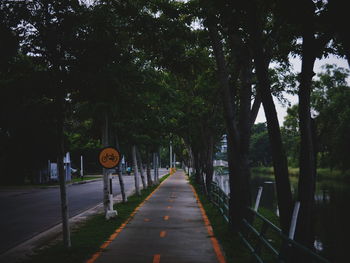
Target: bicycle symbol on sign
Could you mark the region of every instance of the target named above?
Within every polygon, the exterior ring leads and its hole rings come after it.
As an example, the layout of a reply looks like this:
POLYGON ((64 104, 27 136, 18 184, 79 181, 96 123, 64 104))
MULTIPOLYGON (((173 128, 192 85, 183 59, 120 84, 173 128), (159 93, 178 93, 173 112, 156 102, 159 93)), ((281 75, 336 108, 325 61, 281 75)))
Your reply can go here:
POLYGON ((110 154, 106 153, 102 158, 102 162, 104 162, 104 163, 108 161, 116 162, 115 161, 117 160, 117 156, 112 153, 110 154))

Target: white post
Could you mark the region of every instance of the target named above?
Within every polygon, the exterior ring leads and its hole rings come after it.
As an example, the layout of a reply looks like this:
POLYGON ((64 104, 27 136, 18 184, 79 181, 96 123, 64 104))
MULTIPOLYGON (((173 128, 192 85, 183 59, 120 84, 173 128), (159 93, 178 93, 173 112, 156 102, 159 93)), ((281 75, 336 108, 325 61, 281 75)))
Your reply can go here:
POLYGON ((176 154, 174 152, 174 162, 173 167, 176 167, 176 154))
POLYGON ((113 218, 117 216, 117 212, 113 207, 113 201, 112 184, 112 174, 110 173, 108 174, 109 196, 109 206, 106 215, 106 219, 108 219, 113 218))
POLYGON ((298 215, 300 206, 300 202, 298 202, 300 201, 296 202, 294 208, 292 218, 291 224, 289 232, 289 238, 293 240, 294 238, 298 215))
POLYGON ((83 157, 81 154, 80 163, 80 175, 82 179, 84 174, 83 171, 83 157))
POLYGON ((173 165, 172 160, 172 144, 170 141, 170 149, 169 147, 170 155, 170 167, 168 168, 172 168, 172 163, 173 165))
POLYGON ((260 202, 263 188, 261 185, 258 189, 258 193, 256 199, 254 210, 256 213, 258 210, 258 209, 260 202))

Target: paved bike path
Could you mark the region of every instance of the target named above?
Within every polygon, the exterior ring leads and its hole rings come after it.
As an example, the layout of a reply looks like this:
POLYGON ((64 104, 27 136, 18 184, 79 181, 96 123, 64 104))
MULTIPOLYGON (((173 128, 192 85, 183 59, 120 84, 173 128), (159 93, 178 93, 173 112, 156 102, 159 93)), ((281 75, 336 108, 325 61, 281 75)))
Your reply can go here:
POLYGON ((110 263, 114 262, 123 263, 144 263, 151 262, 156 263, 160 262, 165 263, 202 263, 225 262, 216 240, 212 235, 207 219, 202 216, 202 212, 197 201, 194 193, 185 176, 184 171, 178 171, 167 179, 147 201, 139 209, 131 221, 123 227, 111 243, 105 243, 107 246, 103 252, 99 254, 95 254, 95 258, 87 262, 106 263, 110 263))

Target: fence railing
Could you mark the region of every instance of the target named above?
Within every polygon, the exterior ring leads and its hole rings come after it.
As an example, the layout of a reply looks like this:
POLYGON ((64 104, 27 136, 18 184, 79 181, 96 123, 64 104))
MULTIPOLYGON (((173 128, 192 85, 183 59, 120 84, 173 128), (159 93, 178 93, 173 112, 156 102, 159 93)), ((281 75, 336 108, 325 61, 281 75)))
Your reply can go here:
MULTIPOLYGON (((254 258, 256 262, 264 263, 265 262, 290 262, 291 258, 297 255, 303 257, 303 262, 318 263, 328 263, 330 262, 313 251, 298 243, 291 239, 282 232, 282 230, 258 212, 251 208, 247 208, 250 215, 250 220, 244 218, 242 224, 244 227, 239 235, 244 244, 254 258)), ((226 221, 229 222, 229 198, 224 191, 220 188, 216 182, 212 183, 211 199, 212 203, 218 208, 226 221)))

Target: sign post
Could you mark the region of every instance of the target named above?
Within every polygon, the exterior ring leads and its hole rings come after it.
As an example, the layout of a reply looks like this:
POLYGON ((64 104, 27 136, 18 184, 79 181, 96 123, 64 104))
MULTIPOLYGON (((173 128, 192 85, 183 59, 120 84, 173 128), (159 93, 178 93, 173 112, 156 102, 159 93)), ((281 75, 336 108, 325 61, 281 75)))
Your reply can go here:
MULTIPOLYGON (((119 151, 114 147, 106 147, 102 149, 101 150, 98 156, 98 160, 101 166, 106 169, 111 169, 117 167, 121 160, 121 155, 119 151)), ((113 209, 113 203, 112 182, 112 178, 110 174, 108 182, 109 184, 108 190, 109 188, 109 205, 108 209, 106 213, 106 219, 112 218, 116 216, 117 216, 117 211, 113 209)))

